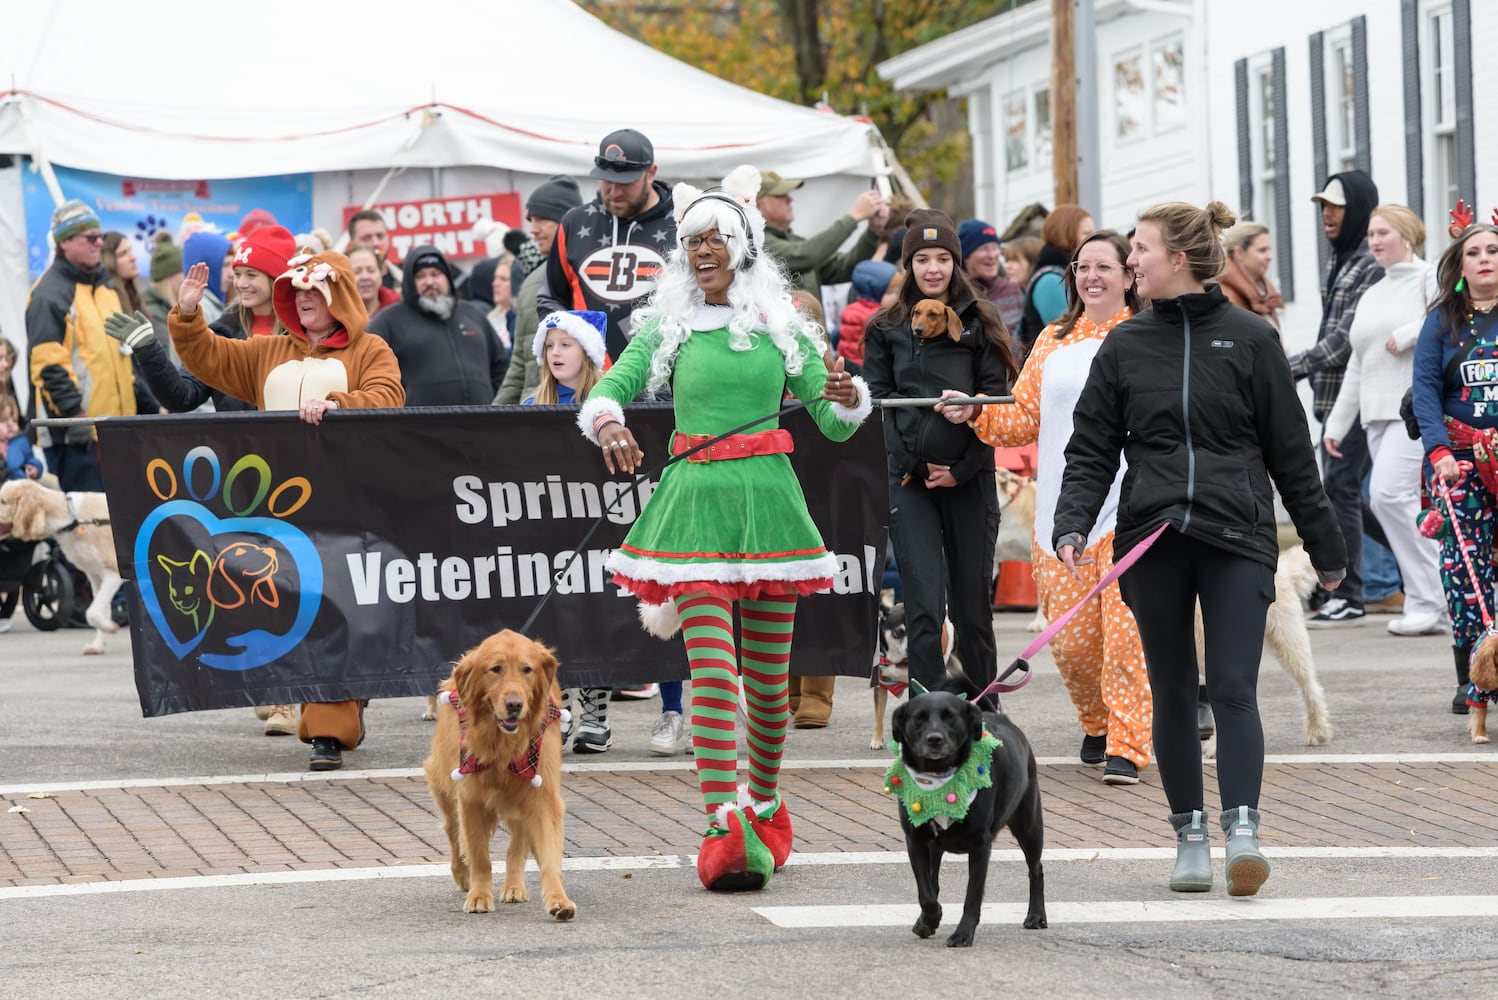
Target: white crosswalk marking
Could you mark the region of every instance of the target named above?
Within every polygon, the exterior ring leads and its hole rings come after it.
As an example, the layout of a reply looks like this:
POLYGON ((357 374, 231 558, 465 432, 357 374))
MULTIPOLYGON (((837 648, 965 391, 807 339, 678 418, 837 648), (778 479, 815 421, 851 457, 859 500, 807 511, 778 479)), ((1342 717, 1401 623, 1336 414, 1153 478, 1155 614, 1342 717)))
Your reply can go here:
MULTIPOLYGON (((1206 898, 1139 901, 1127 900, 1046 903, 1049 926, 1089 923, 1139 923, 1418 918, 1474 918, 1498 916, 1498 896, 1422 896, 1242 899, 1206 898)), ((754 907, 753 911, 778 927, 789 929, 912 926, 920 911, 915 904, 886 905, 827 905, 754 907)), ((1027 910, 1024 903, 984 904, 981 917, 984 924, 1021 924, 1027 910)), ((954 924, 961 907, 946 907, 947 922, 954 924)))

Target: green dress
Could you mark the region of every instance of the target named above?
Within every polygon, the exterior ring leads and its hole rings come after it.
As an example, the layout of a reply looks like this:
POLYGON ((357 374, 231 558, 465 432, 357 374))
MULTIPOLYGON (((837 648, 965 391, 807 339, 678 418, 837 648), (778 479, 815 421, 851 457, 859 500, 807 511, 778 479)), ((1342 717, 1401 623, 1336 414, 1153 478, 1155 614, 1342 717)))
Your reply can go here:
MULTIPOLYGON (((700 462, 679 461, 669 466, 620 547, 611 554, 606 564, 619 584, 648 603, 660 604, 677 595, 705 592, 731 600, 782 594, 807 594, 830 587, 838 566, 808 513, 805 499, 786 453, 700 462)), ((686 435, 719 435, 760 416, 777 412, 787 388, 800 400, 811 400, 807 408, 823 435, 836 442, 850 438, 869 409, 867 388, 857 379, 864 400, 860 408, 845 408, 819 398, 828 374, 824 361, 810 341, 801 337, 805 358, 800 375, 787 375, 783 355, 767 333, 752 335, 750 351, 732 350, 726 325, 712 330, 694 330, 678 351, 671 383, 677 432, 686 435)), ((590 395, 584 417, 609 400, 620 408, 643 391, 660 337, 652 326, 640 331, 590 395)), ((778 428, 780 420, 772 418, 744 433, 757 433, 778 428)))

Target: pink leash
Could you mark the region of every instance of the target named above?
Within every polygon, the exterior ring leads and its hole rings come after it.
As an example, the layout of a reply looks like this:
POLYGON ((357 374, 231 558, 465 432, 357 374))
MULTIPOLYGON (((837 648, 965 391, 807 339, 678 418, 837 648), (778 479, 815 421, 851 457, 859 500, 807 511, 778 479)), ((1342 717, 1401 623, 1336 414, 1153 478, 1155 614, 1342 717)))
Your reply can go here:
POLYGON ((1030 681, 1032 674, 1028 660, 1043 648, 1095 597, 1136 563, 1170 525, 1168 521, 1163 523, 1122 557, 1079 602, 1069 609, 1030 642, 1011 665, 993 682, 970 700, 977 701, 991 693, 1008 693, 1019 690, 1030 681), (1022 668, 1025 676, 1019 681, 1006 683, 1005 679, 1022 668))

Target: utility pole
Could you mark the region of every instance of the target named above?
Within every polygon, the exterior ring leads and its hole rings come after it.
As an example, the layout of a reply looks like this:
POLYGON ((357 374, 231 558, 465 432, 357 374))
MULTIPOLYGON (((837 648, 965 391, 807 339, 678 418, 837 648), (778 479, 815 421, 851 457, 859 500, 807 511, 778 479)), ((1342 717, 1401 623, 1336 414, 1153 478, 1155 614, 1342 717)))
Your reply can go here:
POLYGON ((1075 63, 1073 0, 1051 0, 1051 42, 1052 56, 1051 79, 1051 103, 1054 191, 1054 204, 1074 204, 1078 202, 1075 63))

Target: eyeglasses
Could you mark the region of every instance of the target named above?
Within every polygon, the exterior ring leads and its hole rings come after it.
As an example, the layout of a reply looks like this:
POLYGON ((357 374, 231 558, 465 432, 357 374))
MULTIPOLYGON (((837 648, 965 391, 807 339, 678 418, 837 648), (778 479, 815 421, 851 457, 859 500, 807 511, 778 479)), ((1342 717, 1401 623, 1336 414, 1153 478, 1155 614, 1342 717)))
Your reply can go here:
POLYGON ((1090 265, 1084 262, 1079 261, 1071 263, 1070 268, 1074 275, 1080 275, 1095 274, 1100 278, 1106 279, 1117 273, 1130 273, 1130 268, 1106 262, 1102 262, 1095 265, 1090 265))
POLYGON ((696 252, 705 244, 710 248, 716 250, 726 249, 728 245, 728 237, 721 234, 714 234, 707 236, 687 236, 681 242, 685 250, 689 252, 696 252))
POLYGON ((97 245, 102 243, 105 237, 101 232, 94 231, 76 234, 81 238, 91 244, 97 245))

